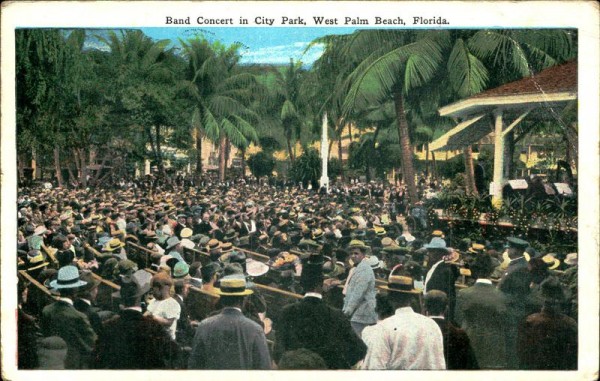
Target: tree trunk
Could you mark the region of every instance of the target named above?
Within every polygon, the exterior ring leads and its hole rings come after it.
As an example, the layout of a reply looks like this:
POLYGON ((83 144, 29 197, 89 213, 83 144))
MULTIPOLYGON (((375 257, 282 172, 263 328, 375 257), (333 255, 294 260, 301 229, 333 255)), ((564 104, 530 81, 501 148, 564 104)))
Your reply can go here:
POLYGON ((166 179, 166 172, 164 166, 162 155, 161 145, 160 130, 160 125, 156 124, 158 125, 155 125, 156 152, 156 156, 158 168, 160 176, 166 179))
POLYGON ((295 160, 294 154, 292 148, 291 142, 291 138, 290 137, 286 137, 286 141, 288 150, 288 154, 290 159, 290 163, 293 164, 295 160))
POLYGON ((467 194, 477 196, 478 192, 475 184, 474 173, 473 157, 472 152, 472 146, 470 145, 464 148, 465 171, 466 187, 467 194))
POLYGON ((202 177, 202 132, 200 128, 197 128, 196 131, 196 140, 195 138, 196 152, 197 157, 196 160, 196 173, 197 179, 201 179, 202 177))
POLYGON ((87 184, 88 180, 87 178, 88 174, 87 167, 85 151, 81 150, 79 155, 80 161, 81 175, 81 179, 80 181, 82 185, 82 188, 87 188, 87 184))
POLYGON ((425 176, 428 177, 429 177, 430 170, 429 153, 429 142, 425 143, 426 156, 425 171, 425 176))
POLYGON ((245 172, 246 174, 246 161, 245 157, 246 151, 246 147, 242 147, 240 148, 241 154, 241 175, 244 180, 246 177, 245 172))
POLYGON ((413 162, 413 152, 410 140, 407 120, 406 119, 401 89, 397 88, 394 92, 394 99, 398 128, 399 141, 401 149, 402 161, 402 169, 405 185, 406 183, 410 203, 413 204, 418 201, 418 196, 415 181, 413 162))
POLYGON ((224 179, 227 175, 228 167, 230 161, 231 149, 231 144, 229 138, 226 138, 225 147, 225 158, 224 175, 224 179))
POLYGON ((225 164, 226 148, 226 137, 222 134, 219 141, 219 168, 218 166, 219 181, 223 182, 225 177, 225 164))
POLYGON ((435 152, 434 151, 431 152, 432 160, 432 171, 434 179, 439 186, 438 178, 436 161, 435 154, 435 152))
POLYGON ((56 175, 57 180, 58 184, 58 187, 63 187, 63 180, 61 170, 60 160, 59 147, 56 145, 54 148, 54 160, 56 175))
POLYGON ((342 182, 343 182, 345 178, 344 173, 344 167, 342 157, 342 152, 343 154, 342 147, 342 137, 343 127, 340 128, 340 133, 338 137, 338 156, 340 163, 340 175, 342 182))

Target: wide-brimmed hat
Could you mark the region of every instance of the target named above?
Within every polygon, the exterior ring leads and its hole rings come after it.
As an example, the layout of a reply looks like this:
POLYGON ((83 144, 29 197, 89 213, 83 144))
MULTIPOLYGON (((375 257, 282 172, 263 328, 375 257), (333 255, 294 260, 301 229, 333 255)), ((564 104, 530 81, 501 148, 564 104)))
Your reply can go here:
POLYGON ((187 228, 183 228, 180 233, 181 238, 188 238, 192 236, 193 234, 193 233, 192 229, 185 227, 187 228))
POLYGON ((568 253, 564 261, 564 263, 570 266, 574 266, 578 264, 578 254, 576 253, 568 253))
POLYGON ((173 268, 173 272, 172 277, 176 279, 179 279, 184 278, 189 275, 189 266, 186 262, 180 261, 178 261, 173 268))
POLYGON ((269 271, 269 266, 264 263, 252 259, 248 259, 246 262, 246 272, 248 276, 255 277, 261 276, 265 274, 269 271))
POLYGON ((48 231, 45 226, 41 225, 35 228, 33 235, 38 236, 40 236, 44 234, 48 231))
POLYGON ((393 239, 389 237, 386 237, 381 240, 382 247, 387 247, 392 245, 393 243, 394 245, 394 241, 393 239))
POLYGON ((445 240, 439 237, 434 237, 430 242, 430 243, 423 246, 424 249, 431 250, 438 250, 449 251, 447 246, 445 240))
POLYGON ((124 278, 121 283, 121 287, 120 290, 113 293, 113 296, 121 299, 128 298, 138 297, 143 295, 150 291, 150 285, 152 277, 152 274, 144 270, 139 270, 133 274, 129 277, 124 278))
POLYGON ((351 240, 349 244, 348 243, 348 248, 356 248, 365 249, 369 249, 369 245, 368 247, 363 241, 354 239, 356 240, 351 240))
POLYGON ((555 258, 554 254, 550 254, 543 255, 542 259, 546 265, 547 265, 549 270, 553 270, 560 266, 560 262, 561 263, 559 259, 555 258))
POLYGON ((174 236, 168 239, 166 243, 166 249, 164 250, 169 250, 181 243, 181 242, 178 237, 174 236))
POLYGON ((435 230, 430 234, 434 237, 444 238, 445 237, 444 233, 440 230, 435 230))
POLYGON ((68 265, 60 268, 57 274, 57 279, 53 280, 49 283, 50 288, 57 290, 64 289, 70 289, 84 286, 88 283, 79 278, 79 272, 76 266, 68 265))
POLYGON ((366 263, 373 269, 377 269, 383 267, 383 261, 380 261, 376 256, 372 255, 365 257, 366 263))
POLYGON ((223 243, 222 243, 220 247, 221 247, 222 253, 229 253, 233 251, 233 244, 230 242, 225 242, 223 243))
POLYGON ((106 251, 111 252, 121 248, 125 246, 125 243, 121 242, 118 238, 114 238, 109 240, 103 248, 103 251, 106 251))
POLYGON ((444 257, 444 261, 451 263, 455 263, 459 261, 460 260, 460 256, 459 252, 450 248, 448 248, 449 254, 445 256, 444 257))
POLYGON ((468 252, 476 254, 480 254, 484 253, 485 249, 485 246, 482 244, 477 243, 473 243, 469 249, 468 248, 468 252))
POLYGON ((321 229, 317 229, 313 231, 312 236, 313 239, 318 239, 322 237, 323 237, 323 230, 321 229))
POLYGON ((388 283, 385 285, 379 286, 380 288, 388 291, 404 293, 413 294, 420 294, 420 292, 414 288, 414 281, 412 277, 400 275, 390 275, 388 279, 388 283))
POLYGON ((374 230, 375 234, 379 236, 385 236, 386 232, 386 230, 382 227, 375 227, 374 230))
POLYGON ((220 242, 216 239, 213 238, 208 241, 207 244, 209 250, 214 250, 219 248, 220 246, 220 242))
POLYGON ((31 271, 47 266, 49 263, 45 261, 45 259, 41 251, 37 250, 32 250, 27 253, 27 266, 26 270, 31 271))
POLYGON ((252 290, 246 288, 246 279, 232 277, 228 278, 225 277, 220 280, 220 288, 216 289, 216 294, 223 296, 245 296, 253 294, 252 290))
POLYGON ((384 247, 381 251, 385 253, 392 254, 401 255, 405 255, 409 253, 410 253, 410 248, 396 245, 397 244, 392 244, 392 245, 384 247))

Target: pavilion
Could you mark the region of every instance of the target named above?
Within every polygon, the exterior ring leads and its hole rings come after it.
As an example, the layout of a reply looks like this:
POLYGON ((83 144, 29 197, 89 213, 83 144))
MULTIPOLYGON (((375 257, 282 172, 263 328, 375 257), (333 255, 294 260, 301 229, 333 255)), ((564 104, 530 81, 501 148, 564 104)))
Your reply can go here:
POLYGON ((577 99, 578 70, 576 60, 549 68, 531 76, 493 88, 438 109, 440 115, 453 118, 459 122, 455 127, 431 143, 430 150, 449 150, 467 147, 479 141, 486 136, 493 133, 494 149, 493 182, 490 187, 493 204, 498 208, 502 203, 502 187, 507 180, 505 151, 508 139, 515 139, 515 132, 519 131, 519 138, 528 133, 531 127, 516 128, 526 118, 540 120, 554 120, 564 126, 561 115, 564 108, 571 102, 577 99))

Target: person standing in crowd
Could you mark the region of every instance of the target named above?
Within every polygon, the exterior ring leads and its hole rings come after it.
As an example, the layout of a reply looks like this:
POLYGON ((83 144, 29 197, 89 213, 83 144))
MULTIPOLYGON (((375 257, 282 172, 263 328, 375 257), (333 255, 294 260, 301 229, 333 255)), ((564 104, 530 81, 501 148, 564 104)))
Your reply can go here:
POLYGON ((448 298, 444 292, 437 290, 432 290, 424 297, 425 308, 428 316, 436 322, 440 328, 442 332, 444 344, 444 353, 447 369, 451 370, 478 369, 477 361, 469 340, 468 336, 465 331, 457 327, 445 318, 445 314, 448 302, 448 298))
POLYGON ((276 362, 280 361, 284 353, 302 348, 310 350, 320 356, 325 362, 328 369, 349 369, 366 355, 366 347, 352 328, 348 319, 341 311, 326 304, 322 299, 323 277, 323 261, 322 256, 311 256, 303 265, 301 276, 301 285, 305 292, 304 298, 299 302, 285 306, 276 325, 276 336, 273 353, 273 357, 276 362))
POLYGON ((170 291, 173 281, 170 276, 163 272, 160 272, 152 277, 151 283, 154 300, 150 302, 144 316, 150 316, 168 331, 171 339, 176 340, 177 322, 180 317, 181 308, 178 302, 170 295, 170 291))
POLYGON ((198 326, 192 344, 192 349, 188 363, 188 369, 270 369, 272 364, 263 328, 255 322, 243 315, 242 310, 245 296, 252 294, 252 290, 246 289, 246 280, 238 278, 223 279, 217 292, 220 296, 220 302, 223 308, 220 314, 204 319, 198 326))
POLYGON ((443 336, 437 324, 430 318, 414 312, 410 306, 413 298, 420 293, 414 289, 412 278, 404 276, 392 275, 389 279, 387 286, 382 287, 388 292, 389 301, 395 309, 395 314, 381 322, 381 329, 374 332, 369 341, 373 344, 369 346, 363 365, 363 369, 386 370, 434 370, 447 369, 444 357, 443 336))
POLYGON ((143 281, 137 276, 133 276, 122 284, 118 294, 122 308, 119 314, 106 322, 105 328, 100 335, 95 353, 96 368, 101 369, 171 369, 178 352, 176 343, 172 339, 170 335, 159 322, 149 316, 143 316, 141 304, 142 298, 149 290, 149 280, 143 281))
POLYGON ((574 319, 563 314, 561 310, 561 304, 568 300, 568 292, 555 276, 551 276, 541 283, 541 294, 544 299, 544 305, 541 312, 529 315, 519 328, 517 352, 518 353, 520 369, 537 370, 576 370, 578 363, 578 330, 577 323, 574 319))
POLYGON ((66 369, 86 369, 90 367, 89 360, 97 337, 86 315, 76 310, 73 305, 73 299, 78 289, 86 285, 85 281, 80 280, 78 269, 70 264, 59 269, 56 279, 50 282, 50 287, 60 293, 60 298, 55 302, 45 307, 42 312, 41 329, 44 336, 59 336, 67 343, 67 356, 64 365, 66 369))
POLYGON ((456 321, 467 334, 474 350, 478 365, 482 369, 505 369, 507 365, 506 344, 506 334, 508 315, 505 295, 494 286, 489 278, 494 270, 492 259, 488 254, 482 254, 476 257, 471 267, 472 276, 477 280, 474 285, 459 292, 457 297, 456 314, 456 321))
POLYGON ((489 193, 486 186, 485 171, 483 164, 484 162, 482 158, 478 158, 477 163, 474 169, 474 173, 475 185, 478 193, 480 197, 484 197, 489 193))
POLYGON ((349 245, 350 255, 355 267, 354 271, 351 272, 346 282, 343 312, 350 320, 352 327, 359 337, 365 327, 377 323, 377 314, 375 310, 376 304, 375 276, 373 270, 369 264, 363 260, 369 247, 359 240, 352 240, 349 245))
POLYGON ((450 322, 454 321, 454 315, 456 300, 456 293, 455 282, 459 275, 459 271, 457 267, 445 262, 444 257, 451 252, 447 247, 444 239, 439 237, 434 237, 429 244, 423 246, 427 250, 429 269, 426 275, 424 286, 424 293, 426 296, 429 291, 438 290, 446 293, 448 300, 448 306, 447 317, 450 322))
POLYGON ((506 293, 514 293, 514 290, 521 290, 529 287, 532 281, 532 277, 528 268, 528 262, 525 256, 525 251, 529 244, 527 241, 514 237, 508 237, 506 247, 508 256, 510 261, 507 268, 500 281, 498 286, 500 290, 506 293))
POLYGON ((85 314, 88 318, 92 327, 97 335, 99 335, 102 328, 102 324, 101 319, 97 311, 93 305, 94 302, 98 293, 98 286, 100 285, 100 281, 94 278, 91 272, 85 272, 81 273, 81 279, 88 283, 77 292, 77 296, 74 302, 74 308, 85 314))

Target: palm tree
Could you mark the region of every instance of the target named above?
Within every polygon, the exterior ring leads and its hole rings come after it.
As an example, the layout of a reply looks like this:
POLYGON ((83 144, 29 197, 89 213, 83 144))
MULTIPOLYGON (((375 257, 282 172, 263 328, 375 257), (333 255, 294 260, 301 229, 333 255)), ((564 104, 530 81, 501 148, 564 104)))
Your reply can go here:
POLYGON ((473 95, 491 86, 524 76, 568 59, 573 53, 573 32, 564 30, 509 31, 393 31, 357 31, 344 44, 341 52, 353 59, 362 59, 347 80, 350 87, 344 103, 344 116, 373 105, 391 100, 395 103, 399 140, 402 151, 402 168, 411 203, 417 201, 409 128, 406 116, 407 106, 424 96, 430 97, 429 91, 433 88, 440 106, 461 97, 473 95))
POLYGON ((163 132, 165 127, 173 128, 173 122, 179 120, 179 111, 174 103, 176 77, 168 58, 173 55, 173 49, 167 49, 170 40, 155 41, 138 30, 125 30, 118 35, 113 32, 109 32, 108 37, 98 36, 100 40, 106 43, 110 49, 109 58, 106 64, 109 65, 108 75, 112 75, 113 91, 114 96, 113 121, 116 126, 122 126, 134 134, 141 133, 150 145, 159 170, 159 175, 166 175, 163 163, 162 144, 165 139, 163 132))
POLYGON ((252 142, 258 142, 258 136, 253 123, 258 121, 257 115, 249 107, 257 92, 261 92, 255 77, 247 71, 241 69, 238 64, 240 58, 238 52, 240 47, 237 43, 227 47, 217 42, 211 43, 203 38, 196 38, 186 41, 180 41, 188 61, 188 71, 183 86, 187 93, 192 96, 194 107, 192 114, 192 126, 195 132, 197 155, 197 175, 202 176, 201 147, 203 136, 219 144, 219 178, 222 182, 225 178, 226 160, 226 152, 229 142, 237 147, 246 147, 252 142))

